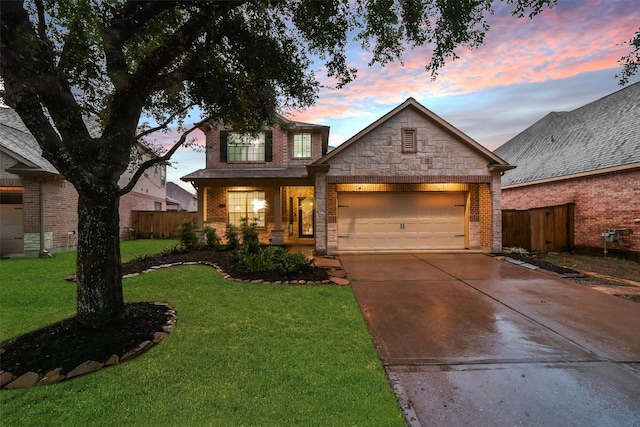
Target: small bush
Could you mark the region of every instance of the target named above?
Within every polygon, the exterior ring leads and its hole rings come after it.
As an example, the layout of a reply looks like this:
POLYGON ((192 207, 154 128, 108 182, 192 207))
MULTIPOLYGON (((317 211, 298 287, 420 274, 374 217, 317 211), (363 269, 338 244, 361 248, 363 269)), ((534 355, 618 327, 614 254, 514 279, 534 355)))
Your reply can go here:
POLYGON ((256 230, 256 222, 249 223, 248 218, 242 218, 242 224, 241 228, 242 238, 242 246, 244 246, 249 253, 256 254, 260 251, 260 247, 259 236, 256 230))
POLYGON ((196 225, 193 221, 185 220, 177 229, 179 239, 181 245, 188 249, 192 249, 196 247, 198 243, 198 240, 196 232, 196 225))
POLYGON ((307 259, 305 255, 301 253, 289 253, 285 252, 285 254, 279 261, 276 265, 276 271, 284 276, 289 276, 301 272, 310 270, 313 260, 307 259))
POLYGON ((231 254, 233 268, 238 269, 244 268, 252 272, 261 272, 274 271, 283 276, 290 276, 300 272, 311 270, 312 260, 307 259, 302 253, 289 253, 283 248, 279 246, 267 246, 259 248, 257 252, 250 252, 248 247, 243 244, 231 254))
POLYGON ((208 225, 205 225, 203 232, 205 239, 205 247, 209 249, 219 249, 221 246, 221 242, 220 238, 216 232, 216 229, 208 225))
POLYGON ((228 223, 225 233, 225 237, 227 241, 226 247, 230 250, 234 250, 238 248, 240 244, 238 228, 234 225, 228 223))
POLYGON ((181 242, 165 249, 161 251, 161 254, 166 255, 172 255, 181 254, 187 252, 189 249, 181 242))

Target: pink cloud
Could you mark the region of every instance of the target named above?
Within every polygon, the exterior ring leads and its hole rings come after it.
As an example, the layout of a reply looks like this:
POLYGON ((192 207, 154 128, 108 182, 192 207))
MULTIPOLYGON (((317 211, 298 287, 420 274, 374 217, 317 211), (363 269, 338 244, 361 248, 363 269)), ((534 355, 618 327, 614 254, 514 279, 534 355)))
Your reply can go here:
POLYGON ((358 79, 340 91, 322 89, 317 105, 303 112, 293 112, 292 118, 311 122, 326 121, 360 115, 373 104, 391 106, 399 104, 408 97, 425 98, 473 93, 492 88, 522 83, 531 83, 562 79, 593 71, 618 68, 618 58, 629 52, 629 48, 617 45, 628 40, 637 29, 640 21, 640 9, 632 6, 632 2, 588 1, 562 3, 533 19, 516 19, 502 9, 489 19, 491 28, 482 47, 472 51, 462 49, 458 52, 461 58, 448 63, 434 83, 423 69, 430 59, 430 47, 423 47, 405 52, 403 66, 396 62, 383 67, 366 67, 367 56, 358 50, 352 53, 353 62, 359 69, 358 79))
MULTIPOLYGON (((164 150, 168 150, 174 146, 178 142, 182 135, 182 133, 175 130, 165 133, 158 132, 150 135, 147 139, 152 145, 161 147, 164 150)), ((204 135, 201 131, 197 129, 188 135, 186 142, 193 143, 195 138, 195 144, 201 146, 205 146, 205 139, 204 135)), ((194 149, 183 145, 177 151, 192 150, 194 149)))

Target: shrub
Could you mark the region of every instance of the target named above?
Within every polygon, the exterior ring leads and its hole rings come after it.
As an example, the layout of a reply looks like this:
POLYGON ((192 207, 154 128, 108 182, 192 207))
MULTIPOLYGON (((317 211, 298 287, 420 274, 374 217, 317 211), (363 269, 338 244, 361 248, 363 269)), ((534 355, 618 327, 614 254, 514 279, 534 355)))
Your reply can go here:
POLYGON ((166 255, 172 255, 181 254, 186 252, 189 250, 184 244, 180 242, 165 249, 161 251, 161 254, 166 255))
POLYGON ((296 273, 310 270, 313 260, 307 259, 305 255, 301 253, 289 253, 285 251, 284 256, 281 257, 276 265, 276 271, 284 276, 288 276, 292 275, 296 273))
POLYGON ((198 241, 197 236, 195 231, 196 227, 195 223, 193 221, 185 220, 177 229, 179 239, 181 245, 188 249, 192 249, 197 245, 198 241))
POLYGON ((216 232, 216 229, 208 225, 205 225, 203 232, 205 239, 205 247, 209 249, 217 249, 221 247, 221 243, 220 238, 216 232))
POLYGON ((529 255, 529 253, 526 249, 518 247, 508 247, 504 249, 508 252, 508 253, 522 255, 529 255))
POLYGON ((254 221, 250 224, 247 217, 241 219, 242 224, 241 228, 242 238, 242 246, 244 246, 249 253, 256 254, 260 251, 260 247, 259 236, 256 230, 256 222, 254 221))
POLYGON ((239 235, 238 230, 236 226, 228 223, 225 233, 225 237, 227 241, 227 246, 226 244, 227 249, 232 250, 236 250, 239 246, 239 235))
POLYGON ((231 254, 232 265, 234 269, 244 268, 252 272, 261 272, 274 271, 283 276, 290 276, 303 271, 311 270, 312 260, 307 259, 302 253, 289 253, 283 247, 277 246, 267 246, 259 248, 257 252, 250 252, 249 247, 243 244, 231 254))

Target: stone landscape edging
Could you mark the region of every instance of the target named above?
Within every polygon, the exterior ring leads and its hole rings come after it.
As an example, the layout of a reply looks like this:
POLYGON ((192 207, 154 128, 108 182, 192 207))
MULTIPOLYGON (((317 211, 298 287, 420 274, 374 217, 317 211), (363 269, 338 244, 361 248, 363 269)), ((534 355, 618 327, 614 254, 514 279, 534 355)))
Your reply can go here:
POLYGON ((164 330, 155 332, 153 339, 144 341, 137 346, 120 357, 114 353, 106 360, 102 362, 93 360, 88 360, 82 363, 70 371, 66 375, 61 374, 62 368, 56 368, 48 372, 42 376, 35 372, 28 372, 22 375, 17 376, 8 371, 0 371, 0 389, 5 390, 24 388, 42 385, 54 384, 66 380, 100 370, 105 367, 117 365, 135 359, 165 339, 175 328, 177 321, 176 311, 170 304, 163 302, 153 302, 154 305, 166 308, 164 314, 170 317, 162 328, 164 330))

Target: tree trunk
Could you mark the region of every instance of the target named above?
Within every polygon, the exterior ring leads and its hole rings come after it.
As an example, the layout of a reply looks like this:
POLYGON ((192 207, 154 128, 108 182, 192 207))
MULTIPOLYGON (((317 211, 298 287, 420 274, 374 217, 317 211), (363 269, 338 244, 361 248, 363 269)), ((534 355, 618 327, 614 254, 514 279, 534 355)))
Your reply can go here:
POLYGON ((122 272, 119 236, 119 195, 112 190, 106 190, 91 194, 79 194, 78 207, 78 240, 77 263, 77 315, 80 322, 85 325, 94 328, 101 328, 112 322, 122 320, 124 313, 124 304, 122 288, 122 272))

